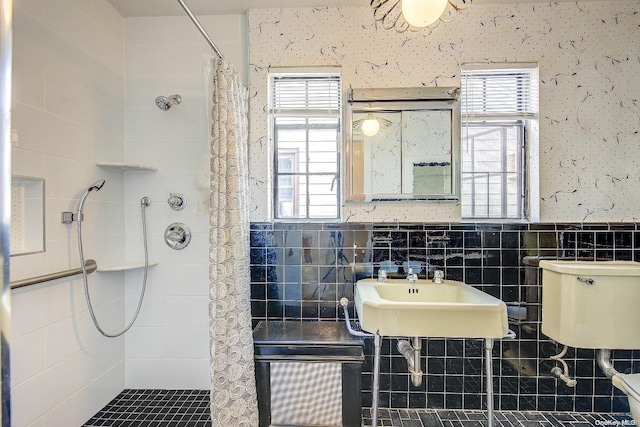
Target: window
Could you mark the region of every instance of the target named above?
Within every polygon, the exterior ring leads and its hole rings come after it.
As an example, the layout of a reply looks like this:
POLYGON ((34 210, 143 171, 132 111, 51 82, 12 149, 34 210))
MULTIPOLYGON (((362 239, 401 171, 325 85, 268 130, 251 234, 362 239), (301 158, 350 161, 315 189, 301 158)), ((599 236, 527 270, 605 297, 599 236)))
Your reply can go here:
POLYGON ((269 74, 271 91, 269 112, 274 150, 274 218, 279 219, 337 219, 339 215, 340 178, 339 170, 341 104, 341 92, 340 75, 335 72, 311 73, 273 72, 269 74))
POLYGON ((483 65, 463 66, 462 73, 462 192, 461 201, 463 218, 524 219, 531 210, 529 188, 538 180, 527 173, 531 165, 537 158, 531 147, 537 147, 538 89, 538 73, 536 64, 489 64, 483 65))

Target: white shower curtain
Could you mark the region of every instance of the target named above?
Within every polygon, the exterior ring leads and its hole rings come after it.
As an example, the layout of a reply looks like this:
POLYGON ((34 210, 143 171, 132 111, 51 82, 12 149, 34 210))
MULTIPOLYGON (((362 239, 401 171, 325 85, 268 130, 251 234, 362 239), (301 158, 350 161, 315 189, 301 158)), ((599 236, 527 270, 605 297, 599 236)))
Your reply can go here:
POLYGON ((210 231, 210 339, 212 388, 211 393, 211 413, 214 427, 258 427, 258 415, 255 380, 253 343, 251 323, 249 273, 248 156, 248 121, 247 117, 248 107, 247 90, 242 84, 235 68, 225 60, 213 59, 213 99, 211 125, 210 231))

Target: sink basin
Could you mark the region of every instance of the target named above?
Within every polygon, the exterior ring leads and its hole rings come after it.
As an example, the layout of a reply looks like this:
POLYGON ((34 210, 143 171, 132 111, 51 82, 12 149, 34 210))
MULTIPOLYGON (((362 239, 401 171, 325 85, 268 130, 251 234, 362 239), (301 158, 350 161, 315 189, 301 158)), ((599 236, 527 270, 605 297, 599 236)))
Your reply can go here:
POLYGON ((508 331, 506 306, 504 302, 464 283, 457 281, 446 280, 441 285, 428 280, 418 280, 414 283, 409 283, 402 279, 390 279, 386 282, 379 282, 375 279, 364 279, 356 283, 355 303, 358 317, 363 330, 385 336, 485 338, 503 338, 508 331))
POLYGON ((542 270, 542 333, 562 344, 578 348, 601 349, 640 349, 640 311, 637 306, 640 299, 640 263, 629 261, 583 261, 541 260, 539 265, 542 270))

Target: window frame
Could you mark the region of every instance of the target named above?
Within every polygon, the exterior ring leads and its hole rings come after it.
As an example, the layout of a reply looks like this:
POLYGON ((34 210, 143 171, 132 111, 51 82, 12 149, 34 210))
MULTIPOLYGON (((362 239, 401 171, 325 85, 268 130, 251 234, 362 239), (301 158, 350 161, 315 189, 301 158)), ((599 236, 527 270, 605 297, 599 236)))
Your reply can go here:
MULTIPOLYGON (((462 108, 462 127, 467 129, 461 141, 461 149, 469 145, 469 127, 490 127, 494 124, 497 128, 518 123, 522 130, 518 138, 519 159, 521 166, 518 170, 520 187, 518 194, 519 215, 509 217, 507 208, 502 200, 500 216, 490 216, 490 193, 487 189, 487 214, 479 216, 472 207, 472 216, 462 216, 463 220, 490 220, 528 221, 534 220, 539 216, 538 185, 539 187, 538 166, 539 157, 536 152, 538 145, 539 72, 537 63, 473 63, 462 65, 461 76, 462 88, 464 89, 468 77, 481 79, 485 76, 500 78, 508 77, 510 73, 519 76, 515 83, 517 95, 512 98, 514 109, 490 108, 497 106, 496 99, 500 99, 500 93, 495 97, 491 94, 485 98, 480 97, 473 99, 473 106, 481 105, 480 111, 470 112, 469 106, 470 102, 465 102, 467 94, 463 90, 461 98, 462 108), (487 100, 495 102, 487 108, 487 100)), ((473 205, 473 201, 465 200, 465 195, 461 193, 461 205, 469 204, 473 205)), ((464 162, 461 162, 461 175, 472 173, 464 169, 464 162)), ((503 163, 501 174, 507 173, 503 163)), ((486 95, 486 85, 481 89, 486 95)))
MULTIPOLYGON (((518 167, 516 172, 508 172, 506 165, 508 158, 507 147, 508 141, 506 137, 501 138, 502 145, 501 150, 501 171, 488 172, 464 171, 464 154, 461 158, 461 178, 462 188, 464 188, 465 174, 469 175, 474 174, 484 174, 488 175, 487 184, 489 186, 489 176, 498 174, 502 175, 501 182, 501 188, 506 188, 507 175, 512 174, 517 174, 517 198, 516 203, 518 212, 518 216, 508 215, 509 204, 506 196, 503 191, 500 203, 500 216, 490 216, 490 206, 491 193, 487 190, 487 214, 480 216, 473 215, 469 216, 461 216, 465 219, 485 219, 489 220, 496 219, 519 220, 523 219, 527 217, 527 174, 528 169, 527 165, 528 161, 526 140, 527 140, 527 120, 515 120, 513 121, 503 121, 497 122, 477 121, 467 122, 465 125, 466 129, 475 127, 482 128, 491 128, 505 132, 507 128, 514 127, 518 129, 517 146, 517 157, 518 167)), ((471 211, 476 213, 475 202, 475 194, 472 190, 472 199, 469 203, 471 206, 471 211)), ((466 136, 463 141, 464 146, 468 146, 470 143, 467 129, 466 136)), ((476 153, 475 147, 470 147, 469 152, 476 153)), ((461 191, 461 200, 463 204, 464 194, 461 191)))
POLYGON ((334 67, 318 67, 314 68, 278 69, 271 68, 268 73, 269 83, 269 104, 268 108, 269 126, 269 134, 272 150, 272 205, 271 214, 274 221, 319 222, 332 222, 341 220, 342 211, 341 206, 342 193, 341 189, 342 175, 341 159, 342 155, 342 82, 341 69, 334 67), (324 78, 337 80, 337 100, 331 100, 330 104, 337 104, 337 108, 321 109, 323 108, 298 109, 274 108, 275 100, 275 79, 320 79, 324 78), (335 172, 310 172, 310 141, 309 132, 315 129, 327 129, 336 131, 336 154, 335 172), (297 152, 297 158, 304 157, 305 171, 301 172, 296 164, 293 172, 280 172, 279 161, 278 130, 288 128, 299 129, 305 132, 305 153, 297 152), (312 216, 311 211, 313 206, 311 202, 313 194, 308 190, 313 183, 312 177, 327 176, 333 177, 331 189, 335 189, 335 216, 312 216), (283 176, 293 176, 294 182, 298 182, 304 177, 306 189, 305 194, 294 191, 294 199, 296 204, 290 217, 281 216, 279 206, 279 178, 283 176), (277 118, 294 117, 305 118, 305 124, 291 124, 277 125, 277 118), (315 124, 308 121, 324 118, 335 119, 335 124, 315 124), (298 202, 304 197, 304 214, 300 214, 302 204, 298 202))

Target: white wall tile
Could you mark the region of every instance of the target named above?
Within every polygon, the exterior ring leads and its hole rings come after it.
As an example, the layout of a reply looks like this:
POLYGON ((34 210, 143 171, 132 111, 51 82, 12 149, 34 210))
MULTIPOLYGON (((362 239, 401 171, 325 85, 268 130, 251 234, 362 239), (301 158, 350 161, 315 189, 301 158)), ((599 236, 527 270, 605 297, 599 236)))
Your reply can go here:
POLYGON ((30 105, 37 108, 43 108, 44 102, 44 77, 45 71, 43 67, 19 54, 13 55, 13 80, 12 95, 13 99, 30 105))
MULTIPOLYGON (((124 363, 122 356, 124 354, 125 340, 124 336, 116 338, 108 338, 102 337, 97 343, 92 346, 90 350, 92 354, 92 370, 94 378, 98 378, 106 374, 117 366, 125 364, 124 363)), ((116 391, 116 393, 122 391, 121 389, 116 391)))
POLYGON ((14 18, 14 52, 19 54, 81 85, 89 87, 91 83, 93 62, 89 55, 76 46, 70 44, 60 36, 36 20, 30 15, 17 8, 14 18))
POLYGON ((25 426, 37 419, 43 414, 75 393, 91 381, 91 365, 83 355, 77 354, 52 368, 12 388, 12 425, 16 427, 25 426))
MULTIPOLYGON (((12 336, 16 338, 36 331, 46 326, 49 318, 48 311, 48 306, 49 302, 46 293, 39 290, 47 285, 37 285, 39 288, 33 287, 19 289, 12 291, 12 320, 11 324, 12 336)), ((27 275, 23 278, 31 277, 27 275)), ((25 257, 18 257, 23 259, 25 257)))
POLYGON ((11 379, 14 384, 18 384, 40 373, 45 370, 45 346, 44 329, 39 329, 34 332, 21 336, 13 337, 11 343, 11 379))
POLYGON ((11 155, 12 174, 39 178, 44 177, 44 164, 45 158, 41 153, 25 150, 13 145, 11 155))
POLYGON ((13 103, 12 128, 17 130, 19 134, 18 147, 28 150, 32 150, 46 154, 86 161, 91 160, 91 133, 90 129, 79 124, 62 118, 55 115, 32 107, 25 104, 13 103), (38 123, 38 126, 33 126, 33 123, 38 123))
MULTIPOLYGON (((165 325, 165 317, 167 312, 171 310, 167 305, 164 297, 160 296, 157 297, 150 295, 145 297, 135 327, 159 327, 165 325)), ((126 314, 127 318, 131 318, 134 315, 139 299, 137 295, 130 295, 126 297, 126 314)))
POLYGON ((62 320, 49 326, 45 330, 45 343, 46 363, 47 367, 53 366, 86 348, 90 347, 100 339, 100 335, 92 323, 88 313, 86 311, 73 317, 62 320))
POLYGON ((47 72, 45 76, 46 82, 45 99, 46 97, 45 107, 46 111, 55 115, 61 116, 70 121, 85 126, 90 126, 96 114, 96 109, 95 105, 96 101, 94 93, 90 89, 77 84, 52 72, 47 72))
MULTIPOLYGON (((126 141, 127 160, 142 162, 146 159, 160 166, 158 172, 126 175, 126 198, 139 198, 142 194, 150 196, 153 202, 148 211, 150 251, 159 262, 149 277, 149 289, 136 328, 145 331, 143 342, 153 336, 146 349, 133 342, 139 339, 130 338, 127 342, 127 387, 209 388, 209 374, 201 368, 208 363, 208 280, 208 176, 209 130, 206 101, 211 95, 206 92, 205 57, 212 55, 203 40, 188 18, 182 17, 131 18, 126 21, 126 141), (163 239, 163 231, 171 222, 184 222, 193 232, 191 244, 179 252, 168 248, 163 239), (182 103, 165 112, 154 106, 155 96, 182 95, 182 103), (166 202, 170 192, 180 192, 187 197, 187 207, 181 211, 172 211, 166 202), (206 192, 206 207, 200 202, 206 192), (159 330, 163 334, 158 341, 159 330)), ((205 18, 206 25, 222 34, 232 45, 228 55, 242 57, 247 43, 237 42, 242 39, 244 18, 239 15, 205 18)), ((139 214, 138 210, 127 210, 125 220, 128 256, 141 252, 139 214)), ((133 315, 141 287, 141 271, 127 272, 127 316, 133 315)))
MULTIPOLYGON (((75 226, 60 224, 60 211, 73 210, 89 185, 99 178, 108 180, 105 189, 90 195, 86 205, 87 220, 83 225, 87 254, 103 261, 124 253, 123 172, 101 170, 94 163, 97 154, 119 152, 120 160, 124 159, 124 22, 104 0, 19 0, 15 10, 14 39, 17 78, 12 121, 19 138, 12 155, 13 172, 45 178, 46 234, 46 252, 11 258, 12 280, 79 267, 75 226)), ((42 426, 79 425, 124 388, 124 340, 105 341, 94 328, 87 311, 81 277, 76 276, 12 291, 12 331, 15 344, 13 349, 15 373, 12 380, 14 426, 42 426), (114 372, 108 378, 96 377, 107 372, 114 372)), ((107 327, 121 327, 124 321, 124 275, 100 276, 95 272, 89 279, 99 318, 104 318, 107 327)))
POLYGON ((45 417, 45 427, 73 426, 81 425, 89 419, 104 406, 101 402, 109 402, 122 391, 121 385, 124 380, 124 364, 120 363, 84 387, 78 392, 73 394, 50 410, 45 417))
POLYGON ((197 328, 208 324, 209 319, 208 312, 209 301, 208 297, 192 297, 174 297, 170 298, 170 303, 171 309, 165 313, 163 326, 172 327, 190 327, 197 328))
POLYGON ((166 271, 166 279, 163 283, 164 291, 165 295, 172 296, 199 296, 206 297, 209 293, 209 277, 208 268, 201 268, 204 266, 197 264, 192 265, 176 265, 166 271))
POLYGON ((209 357, 209 329, 204 327, 199 328, 164 328, 162 341, 163 343, 163 357, 171 359, 205 359, 209 357))
POLYGON ((141 359, 160 359, 164 358, 163 347, 163 329, 156 327, 133 327, 126 335, 126 346, 128 358, 141 359))
POLYGON ((125 159, 125 155, 124 140, 122 135, 114 135, 110 133, 104 133, 98 130, 94 130, 92 137, 93 144, 92 151, 92 159, 96 162, 103 162, 124 163, 125 159))
POLYGON ((22 0, 18 2, 14 2, 14 11, 18 10, 27 12, 31 14, 35 18, 39 20, 43 20, 44 10, 44 0, 22 0))
POLYGON ((166 55, 162 45, 145 43, 143 44, 127 44, 126 47, 125 57, 126 71, 127 78, 139 78, 147 76, 152 77, 160 77, 166 74, 163 71, 165 63, 173 60, 166 55))
POLYGON ((90 19, 90 2, 85 0, 45 0, 45 22, 48 28, 63 38, 70 44, 79 48, 86 53, 91 52, 91 45, 92 23, 90 19), (85 6, 83 11, 83 9, 81 5, 85 6))
POLYGON ((206 389, 208 378, 203 378, 201 370, 201 361, 196 359, 187 360, 183 359, 174 360, 166 359, 153 360, 147 359, 128 359, 126 367, 126 383, 128 388, 191 389, 206 389))

